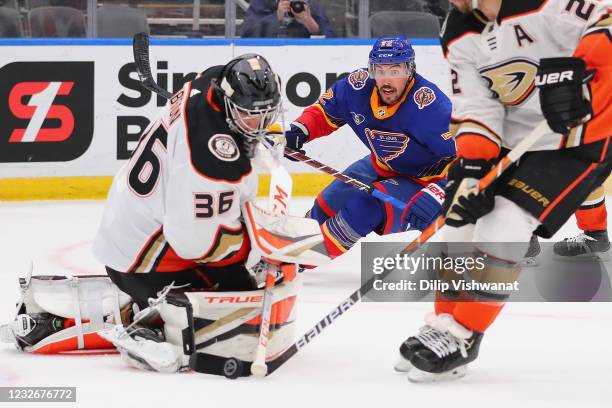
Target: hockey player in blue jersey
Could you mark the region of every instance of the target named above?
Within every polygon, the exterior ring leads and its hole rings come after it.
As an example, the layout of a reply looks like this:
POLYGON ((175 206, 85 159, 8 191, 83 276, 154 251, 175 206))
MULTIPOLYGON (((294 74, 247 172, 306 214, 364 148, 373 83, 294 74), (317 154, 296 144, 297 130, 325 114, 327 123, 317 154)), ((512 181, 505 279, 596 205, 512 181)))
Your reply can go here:
POLYGON ((446 169, 455 156, 455 144, 449 131, 451 104, 446 95, 435 85, 416 73, 414 51, 405 36, 386 36, 377 40, 369 55, 368 69, 359 69, 335 83, 321 96, 316 104, 305 109, 286 132, 287 146, 294 149, 301 149, 303 144, 333 132, 342 126, 348 124, 371 153, 348 167, 345 173, 407 203, 407 208, 398 209, 380 201, 368 194, 336 180, 324 189, 316 199, 308 215, 320 222, 329 255, 337 256, 347 251, 360 238, 373 231, 383 234, 399 232, 409 229, 423 230, 440 214, 444 193, 446 169))

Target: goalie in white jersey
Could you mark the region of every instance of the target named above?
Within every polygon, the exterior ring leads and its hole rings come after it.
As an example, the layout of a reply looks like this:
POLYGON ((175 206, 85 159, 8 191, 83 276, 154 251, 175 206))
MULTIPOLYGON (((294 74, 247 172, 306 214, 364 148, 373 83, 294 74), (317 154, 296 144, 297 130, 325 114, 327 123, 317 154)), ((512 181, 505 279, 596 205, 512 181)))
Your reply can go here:
POLYGON ((194 370, 231 376, 248 375, 258 341, 264 290, 258 288, 266 272, 270 282, 266 287, 273 297, 266 316, 270 332, 275 332, 263 353, 277 354, 292 342, 299 279, 291 262, 300 260, 273 257, 276 246, 257 236, 258 231, 297 240, 300 233, 308 235, 312 247, 323 240, 316 221, 292 217, 278 217, 262 212, 250 202, 257 194, 257 176, 252 169, 252 159, 269 126, 276 118, 281 106, 280 81, 264 58, 253 53, 235 58, 226 65, 211 67, 177 92, 144 132, 132 157, 115 176, 93 251, 106 268, 109 275, 92 277, 30 276, 20 280, 22 295, 13 321, 0 327, 0 340, 12 342, 21 350, 34 353, 54 353, 117 347, 126 360, 137 367, 162 371, 184 370, 194 355, 194 370), (136 313, 128 334, 122 325, 131 323, 132 301, 138 305, 134 312, 150 306, 146 313, 136 313), (229 371, 223 369, 227 358, 234 359, 229 371), (263 252, 267 255, 265 261, 258 262, 263 252), (268 246, 262 251, 260 241, 268 246), (268 229, 261 227, 267 221, 268 229))
POLYGON ((276 119, 280 104, 280 84, 265 59, 254 54, 236 58, 226 65, 211 67, 185 86, 171 98, 170 102, 148 126, 130 160, 114 178, 103 218, 93 249, 96 256, 107 268, 108 274, 116 285, 141 304, 173 281, 177 286, 188 282, 193 290, 246 290, 254 288, 251 276, 243 266, 250 249, 248 234, 241 221, 241 204, 257 195, 257 177, 251 165, 256 146, 268 125, 276 119))
MULTIPOLYGON (((487 256, 486 270, 460 278, 450 270, 455 279, 470 279, 482 282, 514 282, 520 269, 517 264, 527 248, 532 233, 549 239, 610 174, 610 139, 612 132, 612 1, 572 0, 451 0, 455 8, 450 11, 442 31, 442 45, 451 70, 453 111, 451 128, 457 144, 458 160, 449 172, 445 206, 447 227, 445 231, 449 255, 464 251, 466 246, 452 243, 473 242, 469 252, 487 256), (502 157, 545 119, 551 129, 489 188, 478 194, 467 191, 502 157), (525 245, 499 245, 511 242, 525 245)), ((500 312, 510 292, 465 292, 437 293, 435 313, 426 318, 426 325, 418 335, 408 338, 400 347, 401 359, 395 369, 407 372, 412 381, 427 381, 464 376, 466 365, 476 358, 483 334, 500 312)))

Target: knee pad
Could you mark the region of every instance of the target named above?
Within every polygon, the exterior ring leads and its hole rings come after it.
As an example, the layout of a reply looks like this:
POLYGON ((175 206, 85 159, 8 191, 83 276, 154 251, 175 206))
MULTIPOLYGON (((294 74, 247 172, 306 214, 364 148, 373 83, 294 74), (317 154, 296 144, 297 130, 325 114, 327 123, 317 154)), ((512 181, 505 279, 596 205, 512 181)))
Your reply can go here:
POLYGON ((96 333, 123 322, 131 312, 131 298, 122 292, 113 284, 108 276, 62 276, 58 275, 48 276, 40 275, 19 279, 22 296, 17 306, 15 321, 0 327, 1 339, 6 342, 13 342, 19 350, 40 354, 48 354, 84 350, 109 349, 114 348, 111 344, 99 337, 96 333))

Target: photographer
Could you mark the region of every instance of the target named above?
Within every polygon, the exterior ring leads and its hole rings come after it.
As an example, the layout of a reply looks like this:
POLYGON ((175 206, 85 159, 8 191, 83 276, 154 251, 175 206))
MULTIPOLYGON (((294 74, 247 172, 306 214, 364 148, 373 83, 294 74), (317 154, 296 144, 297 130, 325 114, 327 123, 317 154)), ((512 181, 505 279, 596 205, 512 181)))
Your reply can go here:
POLYGON ((322 5, 316 0, 251 0, 249 8, 245 15, 240 34, 243 37, 306 37, 315 36, 336 37, 322 5))

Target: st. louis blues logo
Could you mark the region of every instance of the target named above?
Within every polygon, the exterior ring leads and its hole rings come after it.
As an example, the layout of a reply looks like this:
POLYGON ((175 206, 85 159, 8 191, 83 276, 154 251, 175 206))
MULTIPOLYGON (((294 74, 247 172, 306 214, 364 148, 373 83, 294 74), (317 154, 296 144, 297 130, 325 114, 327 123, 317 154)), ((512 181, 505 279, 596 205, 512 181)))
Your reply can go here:
POLYGON ((406 149, 410 138, 405 134, 366 129, 365 130, 366 139, 372 151, 381 162, 392 168, 389 162, 403 153, 406 149))
POLYGON ((356 125, 359 125, 364 122, 365 118, 363 115, 353 112, 351 112, 351 115, 356 125))
POLYGON ((434 102, 436 98, 435 92, 431 88, 427 87, 420 87, 414 94, 413 98, 419 109, 422 109, 427 106, 434 102))
POLYGON ((369 76, 367 71, 363 69, 358 70, 353 72, 349 75, 348 79, 349 83, 353 89, 358 90, 363 89, 369 76))

